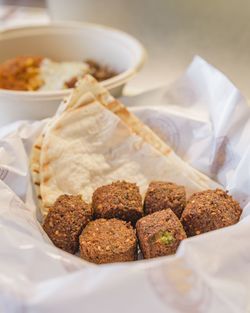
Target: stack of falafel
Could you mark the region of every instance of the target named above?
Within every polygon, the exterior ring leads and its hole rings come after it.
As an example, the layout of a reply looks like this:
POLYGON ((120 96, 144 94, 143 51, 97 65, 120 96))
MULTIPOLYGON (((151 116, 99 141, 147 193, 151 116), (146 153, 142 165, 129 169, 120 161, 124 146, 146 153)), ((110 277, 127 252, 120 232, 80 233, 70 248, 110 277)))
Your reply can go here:
POLYGON ((174 254, 182 240, 188 237, 200 234, 238 223, 242 210, 238 202, 231 197, 228 193, 220 189, 210 190, 194 193, 187 201, 185 188, 172 183, 155 181, 150 183, 143 202, 138 186, 132 182, 118 181, 111 184, 97 188, 93 194, 91 205, 87 204, 80 195, 61 195, 51 208, 43 224, 43 228, 55 246, 73 254, 80 250, 80 255, 83 259, 97 264, 138 260, 138 254, 137 241, 144 259, 174 254))

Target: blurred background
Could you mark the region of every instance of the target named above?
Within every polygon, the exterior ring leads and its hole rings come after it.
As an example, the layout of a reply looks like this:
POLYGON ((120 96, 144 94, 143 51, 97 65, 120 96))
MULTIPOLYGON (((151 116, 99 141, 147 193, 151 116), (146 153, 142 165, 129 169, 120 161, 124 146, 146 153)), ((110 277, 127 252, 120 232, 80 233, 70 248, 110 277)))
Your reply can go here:
POLYGON ((142 72, 130 82, 127 87, 132 94, 161 85, 170 83, 181 75, 195 55, 199 55, 225 73, 242 91, 245 96, 250 97, 250 90, 248 86, 250 71, 250 0, 212 0, 208 1, 194 0, 109 0, 102 1, 98 0, 72 0, 68 1, 54 0, 8 0, 0 0, 0 27, 6 27, 23 24, 34 23, 46 23, 50 20, 76 20, 94 22, 116 27, 126 31, 137 37, 146 47, 148 54, 148 60, 142 72))

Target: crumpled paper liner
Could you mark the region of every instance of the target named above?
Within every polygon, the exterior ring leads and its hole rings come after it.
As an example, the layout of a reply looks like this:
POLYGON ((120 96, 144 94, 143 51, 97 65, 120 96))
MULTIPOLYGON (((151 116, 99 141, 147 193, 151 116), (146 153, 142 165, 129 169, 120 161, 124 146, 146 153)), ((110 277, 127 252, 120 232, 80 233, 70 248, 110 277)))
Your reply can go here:
POLYGON ((238 90, 219 72, 200 58, 195 59, 183 77, 171 86, 162 88, 131 98, 124 99, 134 113, 157 132, 183 159, 202 172, 217 180, 239 201, 244 210, 241 221, 236 225, 191 238, 183 241, 176 255, 152 260, 97 266, 83 261, 52 246, 37 221, 30 180, 27 157, 34 139, 41 130, 45 122, 19 122, 0 130, 1 139, 0 144, 0 255, 0 312, 78 312, 81 308, 85 312, 179 312, 218 312, 222 313, 245 312, 249 309, 250 267, 250 243, 248 239, 250 235, 250 146, 249 140, 250 126, 250 109, 238 90))

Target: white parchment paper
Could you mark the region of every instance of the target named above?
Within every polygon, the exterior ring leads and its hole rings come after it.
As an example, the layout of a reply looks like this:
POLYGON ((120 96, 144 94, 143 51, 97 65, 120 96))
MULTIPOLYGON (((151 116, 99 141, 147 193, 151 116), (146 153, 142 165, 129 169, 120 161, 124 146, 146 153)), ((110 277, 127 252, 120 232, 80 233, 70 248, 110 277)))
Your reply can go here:
POLYGON ((123 99, 126 104, 147 124, 159 134, 180 156, 194 167, 221 183, 241 204, 244 210, 241 221, 236 225, 195 237, 183 241, 175 256, 158 258, 154 260, 96 266, 62 251, 51 245, 36 219, 36 207, 34 203, 28 165, 28 156, 33 141, 46 122, 18 122, 0 130, 0 312, 100 312, 160 312, 218 312, 222 313, 241 312, 248 312, 250 308, 250 178, 250 108, 235 86, 222 74, 197 56, 184 75, 172 85, 148 92, 132 98, 123 99))

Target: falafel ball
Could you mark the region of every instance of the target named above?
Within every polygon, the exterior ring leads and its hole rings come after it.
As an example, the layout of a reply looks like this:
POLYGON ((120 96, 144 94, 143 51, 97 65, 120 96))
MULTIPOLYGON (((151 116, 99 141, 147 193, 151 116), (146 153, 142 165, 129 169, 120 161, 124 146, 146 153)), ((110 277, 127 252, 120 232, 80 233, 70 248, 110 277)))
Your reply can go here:
POLYGON ((169 208, 176 214, 179 219, 186 205, 186 192, 184 187, 175 184, 170 182, 154 181, 149 184, 149 186, 145 196, 144 204, 144 208, 145 214, 150 214, 162 210, 169 208))
POLYGON ((177 217, 171 209, 166 209, 151 214, 144 217, 139 220, 136 224, 136 228, 139 241, 140 248, 145 259, 174 254, 176 251, 181 241, 186 238, 186 235, 182 225, 177 217))
POLYGON ((97 220, 90 222, 84 229, 80 237, 80 256, 86 260, 97 264, 119 262, 132 261, 137 258, 137 240, 136 236, 135 231, 131 225, 127 222, 116 219, 97 219, 97 220))
POLYGON ((118 181, 107 185, 97 188, 93 194, 92 201, 92 205, 94 212, 96 218, 116 218, 131 222, 133 226, 140 217, 143 215, 142 200, 138 187, 135 183, 131 183, 123 181, 118 181))
POLYGON ((182 214, 181 221, 188 236, 192 236, 207 232, 218 229, 224 227, 232 225, 238 222, 241 214, 242 210, 238 202, 231 197, 228 193, 220 189, 214 190, 208 190, 200 192, 194 193, 190 198, 187 203, 187 205, 182 214))
POLYGON ((44 221, 43 228, 53 243, 59 248, 63 250, 73 254, 77 252, 79 247, 79 237, 82 231, 82 230, 91 219, 92 217, 92 210, 90 205, 83 201, 81 195, 66 195, 66 194, 58 197, 54 204, 49 211, 44 221))

